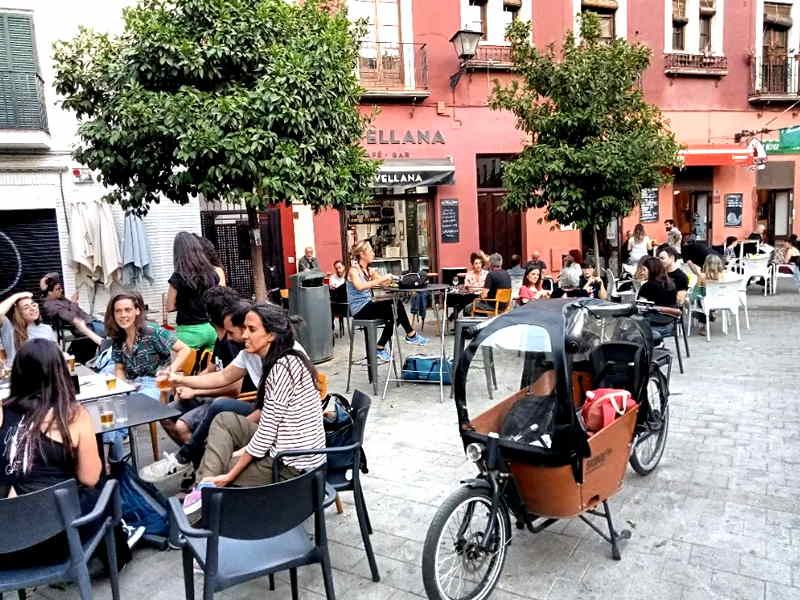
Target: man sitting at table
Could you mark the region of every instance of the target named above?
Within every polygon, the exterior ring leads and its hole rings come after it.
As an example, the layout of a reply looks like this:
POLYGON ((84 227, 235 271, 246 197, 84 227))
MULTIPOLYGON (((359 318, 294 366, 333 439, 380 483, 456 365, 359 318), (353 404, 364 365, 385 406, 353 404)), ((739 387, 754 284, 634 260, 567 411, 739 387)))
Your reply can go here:
POLYGON ((45 298, 42 304, 42 311, 46 320, 59 319, 68 327, 93 341, 95 345, 100 345, 106 334, 104 324, 100 321, 92 318, 89 314, 82 310, 78 304, 78 291, 69 299, 64 297, 64 291, 60 273, 52 272, 45 275, 40 281, 40 288, 45 294, 45 298))
MULTIPOLYGON (((199 460, 202 456, 211 421, 218 413, 230 411, 246 416, 254 410, 253 403, 235 399, 241 393, 255 391, 252 377, 245 372, 241 377, 225 385, 210 389, 198 389, 185 385, 178 386, 175 391, 174 399, 169 406, 181 412, 181 416, 160 421, 167 433, 180 447, 176 453, 164 453, 164 457, 141 470, 141 477, 147 481, 155 482, 180 473, 187 476, 192 469, 192 463, 199 460)), ((218 372, 230 365, 244 348, 242 341, 243 319, 250 307, 249 303, 243 301, 234 289, 226 287, 216 287, 208 290, 204 296, 206 312, 217 334, 217 338, 210 362, 201 375, 218 372), (233 323, 240 312, 242 320, 237 327, 233 323)))
POLYGON ((504 289, 512 289, 511 279, 507 271, 502 269, 503 259, 499 253, 494 253, 489 257, 490 271, 486 277, 482 291, 481 289, 480 299, 476 301, 475 305, 479 310, 494 311, 496 306, 498 312, 502 312, 506 308, 505 304, 496 305, 496 303, 487 301, 495 298, 499 290, 504 289))
POLYGON ((675 287, 676 293, 676 305, 680 307, 684 304, 688 292, 689 284, 688 276, 680 269, 677 263, 678 253, 670 246, 666 244, 659 248, 657 256, 675 287))

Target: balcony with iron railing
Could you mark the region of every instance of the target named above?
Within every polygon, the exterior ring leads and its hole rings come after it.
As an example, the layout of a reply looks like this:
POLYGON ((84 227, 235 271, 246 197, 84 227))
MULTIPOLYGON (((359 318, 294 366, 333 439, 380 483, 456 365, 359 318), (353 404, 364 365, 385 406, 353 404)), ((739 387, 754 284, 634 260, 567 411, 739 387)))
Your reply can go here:
POLYGON ((379 99, 400 101, 424 99, 430 95, 428 87, 428 69, 426 45, 421 43, 361 42, 357 69, 360 83, 365 90, 362 99, 367 100, 379 99))
POLYGON ((479 45, 474 57, 465 62, 464 67, 466 70, 477 71, 483 70, 490 71, 510 71, 513 67, 513 63, 511 57, 511 50, 510 46, 479 45))
POLYGON ((728 64, 727 57, 703 54, 671 53, 665 55, 664 73, 669 76, 719 77, 727 76, 728 70, 728 64))
POLYGON ((749 103, 769 103, 794 102, 800 99, 800 91, 798 87, 798 61, 796 57, 779 56, 775 57, 758 57, 751 57, 750 87, 748 97, 749 103))
POLYGON ((0 68, 0 149, 49 149, 50 143, 47 115, 44 93, 44 82, 38 73, 14 71, 0 68))

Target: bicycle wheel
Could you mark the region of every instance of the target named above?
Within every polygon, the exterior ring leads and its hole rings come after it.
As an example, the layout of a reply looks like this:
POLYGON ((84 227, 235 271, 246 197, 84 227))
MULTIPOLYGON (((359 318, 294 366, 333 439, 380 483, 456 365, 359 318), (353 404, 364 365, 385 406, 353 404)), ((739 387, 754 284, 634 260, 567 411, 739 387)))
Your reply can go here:
POLYGON ((500 511, 496 516, 488 551, 482 548, 483 538, 491 515, 492 501, 485 489, 475 489, 462 486, 446 499, 437 512, 429 528, 423 548, 422 570, 424 586, 430 600, 481 600, 489 596, 496 584, 503 567, 510 533, 507 519, 500 511))
POLYGON ((645 476, 649 474, 656 468, 662 457, 665 447, 669 422, 669 413, 668 396, 664 376, 658 371, 652 371, 647 382, 646 394, 650 407, 650 415, 647 422, 648 431, 636 438, 634 449, 630 458, 630 463, 633 469, 640 475, 645 476))

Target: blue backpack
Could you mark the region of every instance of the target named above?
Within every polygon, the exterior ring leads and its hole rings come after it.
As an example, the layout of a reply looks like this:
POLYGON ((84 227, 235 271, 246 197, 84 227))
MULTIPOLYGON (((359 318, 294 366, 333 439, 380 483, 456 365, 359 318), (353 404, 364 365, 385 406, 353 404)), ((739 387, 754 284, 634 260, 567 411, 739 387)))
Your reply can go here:
MULTIPOLYGON (((349 445, 357 441, 355 437, 353 409, 348 400, 342 395, 335 393, 331 393, 323 401, 323 421, 326 438, 326 446, 329 448, 349 445)), ((328 454, 327 459, 328 468, 332 470, 344 470, 352 467, 354 463, 353 453, 328 454)), ((368 473, 367 460, 362 448, 362 455, 360 469, 362 473, 368 473)))
POLYGON ((117 480, 119 489, 122 507, 122 516, 128 525, 135 527, 145 526, 145 538, 157 544, 165 544, 169 533, 168 514, 168 503, 166 499, 153 484, 141 480, 127 459, 111 463, 112 476, 117 480))

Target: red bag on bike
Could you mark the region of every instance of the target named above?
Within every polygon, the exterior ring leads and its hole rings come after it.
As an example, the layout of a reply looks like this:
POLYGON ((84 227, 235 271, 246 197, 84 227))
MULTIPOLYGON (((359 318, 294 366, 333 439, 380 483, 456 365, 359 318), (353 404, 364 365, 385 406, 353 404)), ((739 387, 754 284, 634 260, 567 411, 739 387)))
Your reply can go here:
POLYGON ((581 409, 581 415, 587 430, 591 433, 595 433, 614 422, 619 417, 623 415, 636 404, 628 390, 607 388, 586 391, 586 400, 581 409))

